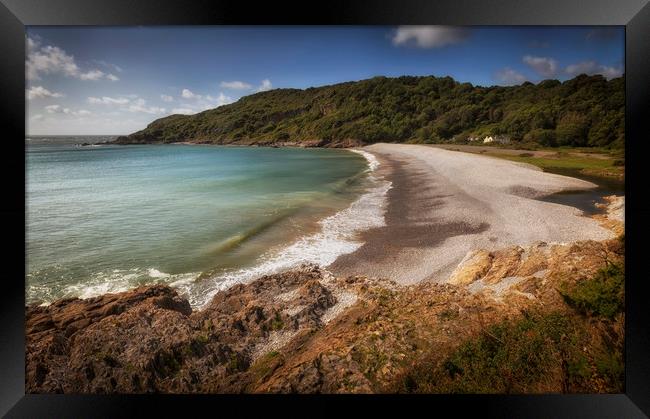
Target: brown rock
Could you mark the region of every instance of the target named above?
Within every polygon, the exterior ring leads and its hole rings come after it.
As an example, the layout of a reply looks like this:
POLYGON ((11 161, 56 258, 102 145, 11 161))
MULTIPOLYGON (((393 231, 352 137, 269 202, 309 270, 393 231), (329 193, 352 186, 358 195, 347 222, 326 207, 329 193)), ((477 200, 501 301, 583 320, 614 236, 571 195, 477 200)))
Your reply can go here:
POLYGON ((304 266, 288 273, 263 277, 247 285, 240 284, 216 295, 206 309, 193 313, 188 302, 167 286, 142 287, 128 292, 83 300, 77 299, 61 300, 47 307, 28 307, 26 327, 27 339, 27 391, 31 393, 48 392, 82 393, 203 392, 243 391, 247 381, 242 375, 249 369, 255 349, 264 345, 273 332, 290 336, 304 330, 311 330, 321 326, 320 318, 337 300, 320 282, 322 271, 314 266, 304 266), (283 293, 290 293, 295 297, 281 304, 274 297, 283 293), (293 315, 285 314, 286 308, 300 305, 305 307, 293 315))
POLYGON ((521 260, 521 256, 524 251, 521 247, 518 246, 496 251, 492 253, 492 264, 483 279, 484 283, 491 284, 499 282, 502 279, 514 275, 518 268, 521 260))
POLYGON ((448 281, 448 283, 455 285, 467 285, 483 277, 489 270, 492 264, 492 256, 487 250, 479 250, 471 255, 466 261, 461 263, 458 269, 453 272, 448 281))

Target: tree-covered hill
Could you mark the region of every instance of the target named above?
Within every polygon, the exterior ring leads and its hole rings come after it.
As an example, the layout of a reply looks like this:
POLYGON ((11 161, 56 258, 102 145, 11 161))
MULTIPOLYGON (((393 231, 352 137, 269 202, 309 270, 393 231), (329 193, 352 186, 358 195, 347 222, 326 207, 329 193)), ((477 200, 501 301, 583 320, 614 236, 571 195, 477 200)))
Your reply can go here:
POLYGON ((500 135, 510 138, 514 142, 535 143, 546 146, 596 146, 618 148, 624 145, 624 81, 622 77, 607 81, 603 76, 580 75, 568 81, 546 80, 535 85, 529 82, 513 87, 482 87, 455 81, 449 77, 377 77, 365 80, 307 89, 277 89, 244 97, 235 103, 193 115, 173 115, 153 121, 146 129, 118 139, 118 143, 196 142, 222 144, 291 144, 317 146, 342 146, 384 142, 414 142, 431 143, 447 141, 463 141, 469 137, 500 135))

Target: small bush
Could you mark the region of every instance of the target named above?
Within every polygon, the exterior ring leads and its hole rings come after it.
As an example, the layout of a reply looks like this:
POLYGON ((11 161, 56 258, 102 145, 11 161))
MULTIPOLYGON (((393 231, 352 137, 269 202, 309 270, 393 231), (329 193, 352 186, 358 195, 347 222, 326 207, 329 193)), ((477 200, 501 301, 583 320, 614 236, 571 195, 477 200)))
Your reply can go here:
POLYGON ((591 280, 583 281, 571 286, 565 284, 559 290, 565 301, 580 312, 587 315, 593 315, 611 319, 617 314, 624 310, 624 267, 616 264, 610 264, 605 268, 599 270, 595 277, 591 280))
POLYGON ((284 324, 280 313, 278 312, 277 311, 274 317, 271 322, 271 330, 281 330, 284 326, 284 324))
POLYGON ((487 328, 482 334, 463 343, 449 355, 439 361, 435 353, 431 353, 408 367, 397 379, 390 391, 413 393, 463 393, 467 394, 488 393, 524 393, 557 392, 580 393, 602 391, 593 387, 593 370, 606 384, 606 392, 621 392, 623 387, 623 369, 622 347, 618 344, 602 342, 593 346, 591 342, 593 330, 577 316, 556 312, 548 314, 536 313, 515 321, 505 321, 487 328), (588 353, 583 351, 588 345, 594 358, 592 362, 588 353))
POLYGON ((437 316, 444 321, 451 320, 455 319, 459 317, 459 311, 457 310, 452 309, 448 309, 443 311, 437 316))
POLYGON ((608 385, 612 388, 614 392, 623 392, 624 374, 624 363, 622 351, 618 350, 609 351, 605 350, 601 350, 595 357, 595 362, 598 373, 605 379, 608 385))
POLYGON ((432 393, 526 393, 544 391, 544 384, 549 378, 561 374, 567 382, 578 383, 588 375, 587 361, 581 353, 582 332, 572 323, 571 319, 559 313, 528 315, 517 321, 505 321, 489 327, 479 336, 463 343, 440 363, 441 368, 436 366, 435 353, 431 359, 426 358, 412 365, 400 379, 397 385, 397 391, 432 393))
POLYGON ((570 325, 566 318, 558 314, 528 317, 516 322, 505 322, 491 327, 478 339, 463 344, 445 363, 445 367, 452 381, 450 390, 454 392, 471 393, 502 393, 523 392, 538 381, 555 366, 566 350, 562 347, 568 343, 561 338, 570 333, 570 325))

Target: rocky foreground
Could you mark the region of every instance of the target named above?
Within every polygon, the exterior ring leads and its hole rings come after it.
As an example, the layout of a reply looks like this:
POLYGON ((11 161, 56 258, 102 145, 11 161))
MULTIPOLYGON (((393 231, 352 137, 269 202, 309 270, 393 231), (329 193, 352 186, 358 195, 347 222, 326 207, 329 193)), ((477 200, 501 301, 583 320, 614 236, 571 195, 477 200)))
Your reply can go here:
MULTIPOLYGON (((524 248, 515 246, 491 252, 481 251, 468 255, 446 284, 422 283, 408 286, 359 276, 337 278, 316 266, 306 265, 292 271, 263 277, 247 285, 238 285, 217 294, 207 307, 197 312, 170 287, 147 286, 123 293, 82 300, 68 299, 46 306, 28 306, 26 316, 26 393, 193 393, 288 392, 311 393, 449 392, 543 393, 552 392, 616 392, 622 389, 623 314, 621 305, 594 305, 577 293, 586 284, 595 284, 624 259, 622 239, 556 244, 539 243, 524 248)), ((620 291, 595 287, 603 299, 615 301, 620 291)))

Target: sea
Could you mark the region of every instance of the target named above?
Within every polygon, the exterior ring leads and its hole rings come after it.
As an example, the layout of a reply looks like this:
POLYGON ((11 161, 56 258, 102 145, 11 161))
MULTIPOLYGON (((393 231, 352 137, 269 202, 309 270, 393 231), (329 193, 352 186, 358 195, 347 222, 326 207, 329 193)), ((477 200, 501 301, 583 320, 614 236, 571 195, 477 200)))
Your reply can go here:
POLYGON ((377 162, 370 153, 346 150, 170 144, 166 145, 112 145, 110 136, 45 137, 26 137, 26 299, 28 304, 47 304, 61 298, 76 297, 85 298, 151 284, 167 284, 175 288, 197 308, 204 306, 219 290, 308 262, 326 266, 343 254, 353 252, 363 244, 359 237, 361 231, 383 225, 386 194, 391 184, 375 175, 377 162))

